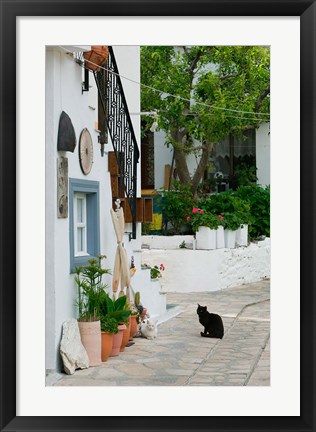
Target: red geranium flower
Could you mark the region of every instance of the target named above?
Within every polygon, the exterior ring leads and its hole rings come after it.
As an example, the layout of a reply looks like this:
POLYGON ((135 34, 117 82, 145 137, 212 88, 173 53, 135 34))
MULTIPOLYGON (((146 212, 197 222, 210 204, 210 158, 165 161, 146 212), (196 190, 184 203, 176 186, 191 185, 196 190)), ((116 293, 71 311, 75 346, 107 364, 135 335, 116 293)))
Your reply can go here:
POLYGON ((195 208, 192 209, 192 213, 196 214, 197 212, 198 214, 199 209, 195 207, 195 208))
POLYGON ((218 218, 222 220, 223 218, 223 216, 222 215, 218 215, 218 218))
POLYGON ((199 213, 202 214, 204 213, 204 210, 200 210, 199 213))
POLYGON ((186 220, 189 221, 190 220, 190 216, 187 216, 186 220))

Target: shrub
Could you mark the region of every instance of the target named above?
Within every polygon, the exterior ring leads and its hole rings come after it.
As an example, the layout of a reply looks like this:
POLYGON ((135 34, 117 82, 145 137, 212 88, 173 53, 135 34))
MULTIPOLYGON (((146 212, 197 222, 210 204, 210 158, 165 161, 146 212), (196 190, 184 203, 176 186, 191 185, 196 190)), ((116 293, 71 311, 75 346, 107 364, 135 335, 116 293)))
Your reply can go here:
POLYGON ((264 235, 265 236, 270 237, 270 185, 264 188, 256 184, 251 185, 239 187, 236 192, 236 196, 247 202, 250 206, 251 224, 249 227, 249 232, 250 238, 254 239, 264 235))
POLYGON ((241 163, 237 168, 235 171, 234 175, 229 177, 229 183, 233 190, 236 190, 238 187, 243 186, 248 186, 256 183, 258 179, 257 176, 257 168, 254 166, 249 166, 245 163, 241 163))
POLYGON ((224 228, 232 231, 237 230, 240 226, 242 224, 241 219, 237 214, 233 212, 234 213, 223 213, 223 224, 224 228))
POLYGON ((204 207, 206 211, 211 212, 216 215, 220 214, 224 216, 230 220, 234 219, 234 222, 226 222, 235 225, 237 224, 237 218, 241 224, 250 224, 251 222, 250 204, 246 200, 239 197, 233 192, 230 189, 229 191, 214 195, 211 196, 207 199, 199 201, 199 205, 204 207), (233 213, 233 217, 227 215, 232 215, 233 213))
POLYGON ((163 196, 160 201, 161 206, 165 225, 167 226, 168 222, 170 222, 176 234, 180 233, 180 229, 183 224, 185 224, 186 218, 191 211, 194 204, 193 193, 192 195, 191 186, 187 184, 182 184, 178 181, 175 181, 173 187, 171 191, 163 190, 163 196))

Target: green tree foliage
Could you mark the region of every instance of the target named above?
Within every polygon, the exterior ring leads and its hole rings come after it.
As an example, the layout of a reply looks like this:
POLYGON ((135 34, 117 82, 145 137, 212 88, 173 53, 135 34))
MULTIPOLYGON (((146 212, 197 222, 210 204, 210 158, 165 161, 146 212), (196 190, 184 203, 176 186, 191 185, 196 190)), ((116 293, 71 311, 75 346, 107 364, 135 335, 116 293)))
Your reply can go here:
MULTIPOLYGON (((143 46, 141 50, 141 80, 143 85, 141 89, 141 103, 142 111, 159 110, 158 125, 166 134, 166 145, 174 147, 174 157, 177 174, 182 183, 189 184, 194 195, 207 167, 212 146, 231 133, 237 135, 250 128, 256 128, 269 117, 260 115, 260 113, 269 113, 270 75, 270 52, 268 48, 256 46, 201 46, 181 47, 143 46), (191 176, 188 169, 186 156, 191 153, 195 153, 199 161, 195 173, 191 176), (196 145, 197 140, 201 145, 196 145)), ((153 120, 148 117, 148 128, 153 120)))
POLYGON ((236 193, 236 196, 248 202, 250 206, 251 220, 252 221, 249 227, 249 234, 252 239, 257 238, 261 236, 265 236, 270 237, 270 187, 268 186, 264 188, 258 185, 254 184, 249 186, 243 186, 239 187, 236 193))

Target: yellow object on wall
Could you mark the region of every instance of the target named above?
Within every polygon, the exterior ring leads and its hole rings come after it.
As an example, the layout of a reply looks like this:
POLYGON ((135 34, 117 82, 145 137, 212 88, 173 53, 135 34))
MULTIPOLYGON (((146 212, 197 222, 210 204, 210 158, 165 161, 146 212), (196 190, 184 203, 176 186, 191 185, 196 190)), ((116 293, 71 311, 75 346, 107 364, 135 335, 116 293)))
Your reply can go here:
POLYGON ((153 221, 150 225, 150 230, 161 230, 162 228, 162 214, 154 213, 153 214, 153 221))

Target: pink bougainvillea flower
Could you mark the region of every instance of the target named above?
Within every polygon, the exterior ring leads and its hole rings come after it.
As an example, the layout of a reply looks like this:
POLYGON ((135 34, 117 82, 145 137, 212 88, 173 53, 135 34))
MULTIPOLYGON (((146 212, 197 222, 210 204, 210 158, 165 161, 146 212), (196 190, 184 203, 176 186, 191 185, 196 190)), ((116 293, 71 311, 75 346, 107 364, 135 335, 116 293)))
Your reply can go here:
POLYGON ((195 207, 195 208, 192 209, 192 213, 196 214, 197 212, 198 214, 199 209, 195 207))
POLYGON ((165 270, 165 266, 162 264, 160 264, 160 270, 164 271, 165 270))
POLYGON ((218 215, 218 218, 222 220, 223 218, 223 216, 222 215, 218 215))
POLYGON ((190 216, 187 216, 186 220, 189 221, 191 219, 190 216))
POLYGON ((202 214, 204 213, 204 210, 200 210, 199 213, 202 214))

